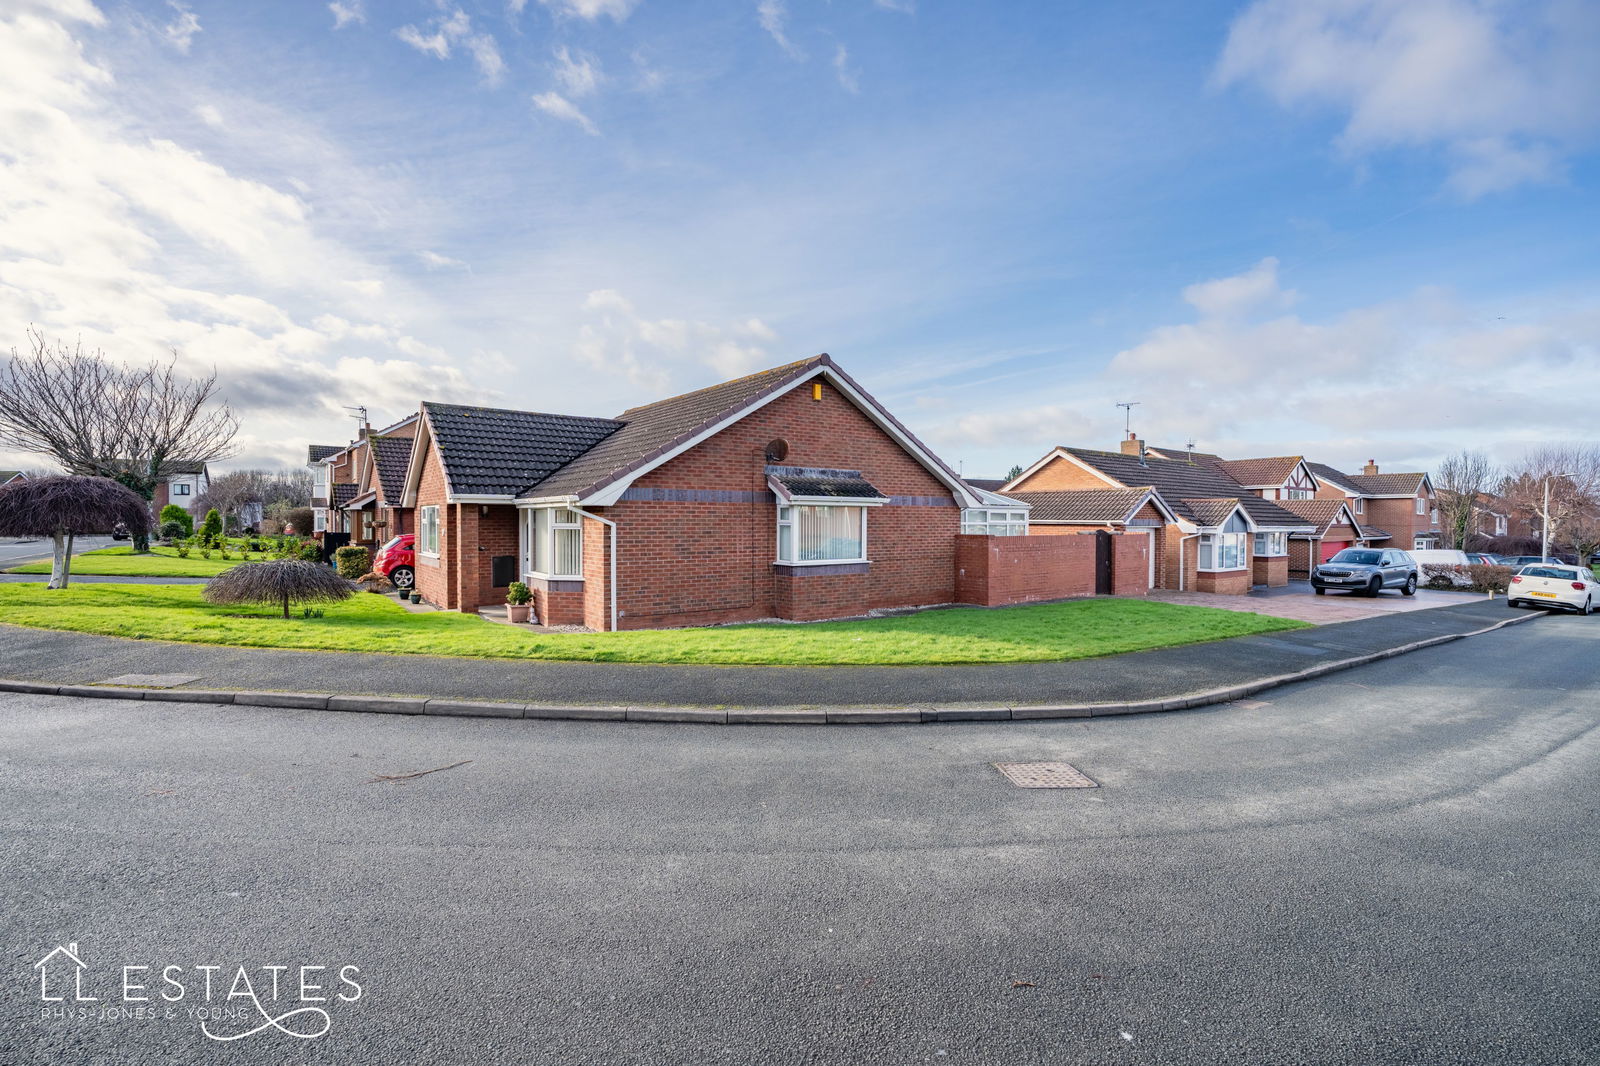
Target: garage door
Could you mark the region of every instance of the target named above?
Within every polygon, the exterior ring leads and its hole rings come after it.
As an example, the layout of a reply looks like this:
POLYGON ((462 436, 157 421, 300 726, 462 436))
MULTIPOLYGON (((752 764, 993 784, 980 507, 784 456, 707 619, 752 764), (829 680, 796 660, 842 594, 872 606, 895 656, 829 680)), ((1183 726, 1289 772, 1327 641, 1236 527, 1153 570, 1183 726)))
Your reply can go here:
POLYGON ((1321 561, 1326 562, 1340 551, 1350 546, 1350 542, 1343 542, 1323 541, 1321 549, 1321 561))

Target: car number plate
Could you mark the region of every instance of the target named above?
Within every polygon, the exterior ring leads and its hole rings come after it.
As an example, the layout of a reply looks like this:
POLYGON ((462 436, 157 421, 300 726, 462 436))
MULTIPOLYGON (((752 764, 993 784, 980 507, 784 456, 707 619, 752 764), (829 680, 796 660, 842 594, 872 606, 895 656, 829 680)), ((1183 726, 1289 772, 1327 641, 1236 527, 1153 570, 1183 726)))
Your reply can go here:
POLYGON ((1535 591, 1531 593, 1534 597, 1557 598, 1556 593, 1535 591))

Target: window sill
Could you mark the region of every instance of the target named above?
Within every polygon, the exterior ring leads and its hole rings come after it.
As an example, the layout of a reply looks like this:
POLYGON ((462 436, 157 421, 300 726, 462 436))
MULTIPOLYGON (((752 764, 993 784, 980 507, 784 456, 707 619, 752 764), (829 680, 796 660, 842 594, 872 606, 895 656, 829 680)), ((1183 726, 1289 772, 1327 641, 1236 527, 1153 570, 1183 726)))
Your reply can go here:
POLYGON ((869 573, 871 564, 867 561, 839 562, 822 562, 790 563, 774 562, 773 569, 776 574, 794 577, 831 576, 869 573))
POLYGON ((1248 565, 1242 565, 1237 567, 1220 569, 1210 568, 1197 568, 1197 573, 1240 573, 1248 571, 1248 565))

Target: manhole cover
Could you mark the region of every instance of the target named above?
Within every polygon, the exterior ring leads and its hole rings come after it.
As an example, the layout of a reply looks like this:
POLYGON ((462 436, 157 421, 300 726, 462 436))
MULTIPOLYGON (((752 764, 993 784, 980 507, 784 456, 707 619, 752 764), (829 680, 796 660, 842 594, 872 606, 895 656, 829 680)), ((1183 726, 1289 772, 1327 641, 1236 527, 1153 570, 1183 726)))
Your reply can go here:
POLYGON ((108 679, 102 684, 152 688, 175 688, 201 679, 195 675, 169 674, 140 674, 134 673, 108 679))
POLYGON ((1066 762, 1034 762, 1030 763, 994 763, 995 767, 1017 787, 1030 788, 1098 788, 1097 783, 1066 762))

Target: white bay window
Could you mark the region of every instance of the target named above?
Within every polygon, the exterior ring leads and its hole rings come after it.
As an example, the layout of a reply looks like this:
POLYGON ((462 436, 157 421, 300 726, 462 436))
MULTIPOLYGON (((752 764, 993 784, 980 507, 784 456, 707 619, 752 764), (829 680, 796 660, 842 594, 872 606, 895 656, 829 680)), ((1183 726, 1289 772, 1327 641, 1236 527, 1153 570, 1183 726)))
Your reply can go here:
POLYGON ((785 564, 805 564, 866 561, 866 538, 867 508, 863 506, 791 504, 779 502, 777 519, 777 562, 785 564))
POLYGON ((1209 533, 1200 535, 1198 542, 1198 569, 1202 571, 1225 571, 1243 569, 1246 564, 1246 533, 1209 533))
POLYGON ((520 525, 522 553, 522 570, 525 576, 552 579, 575 580, 582 578, 582 515, 569 508, 545 508, 522 510, 520 525))

